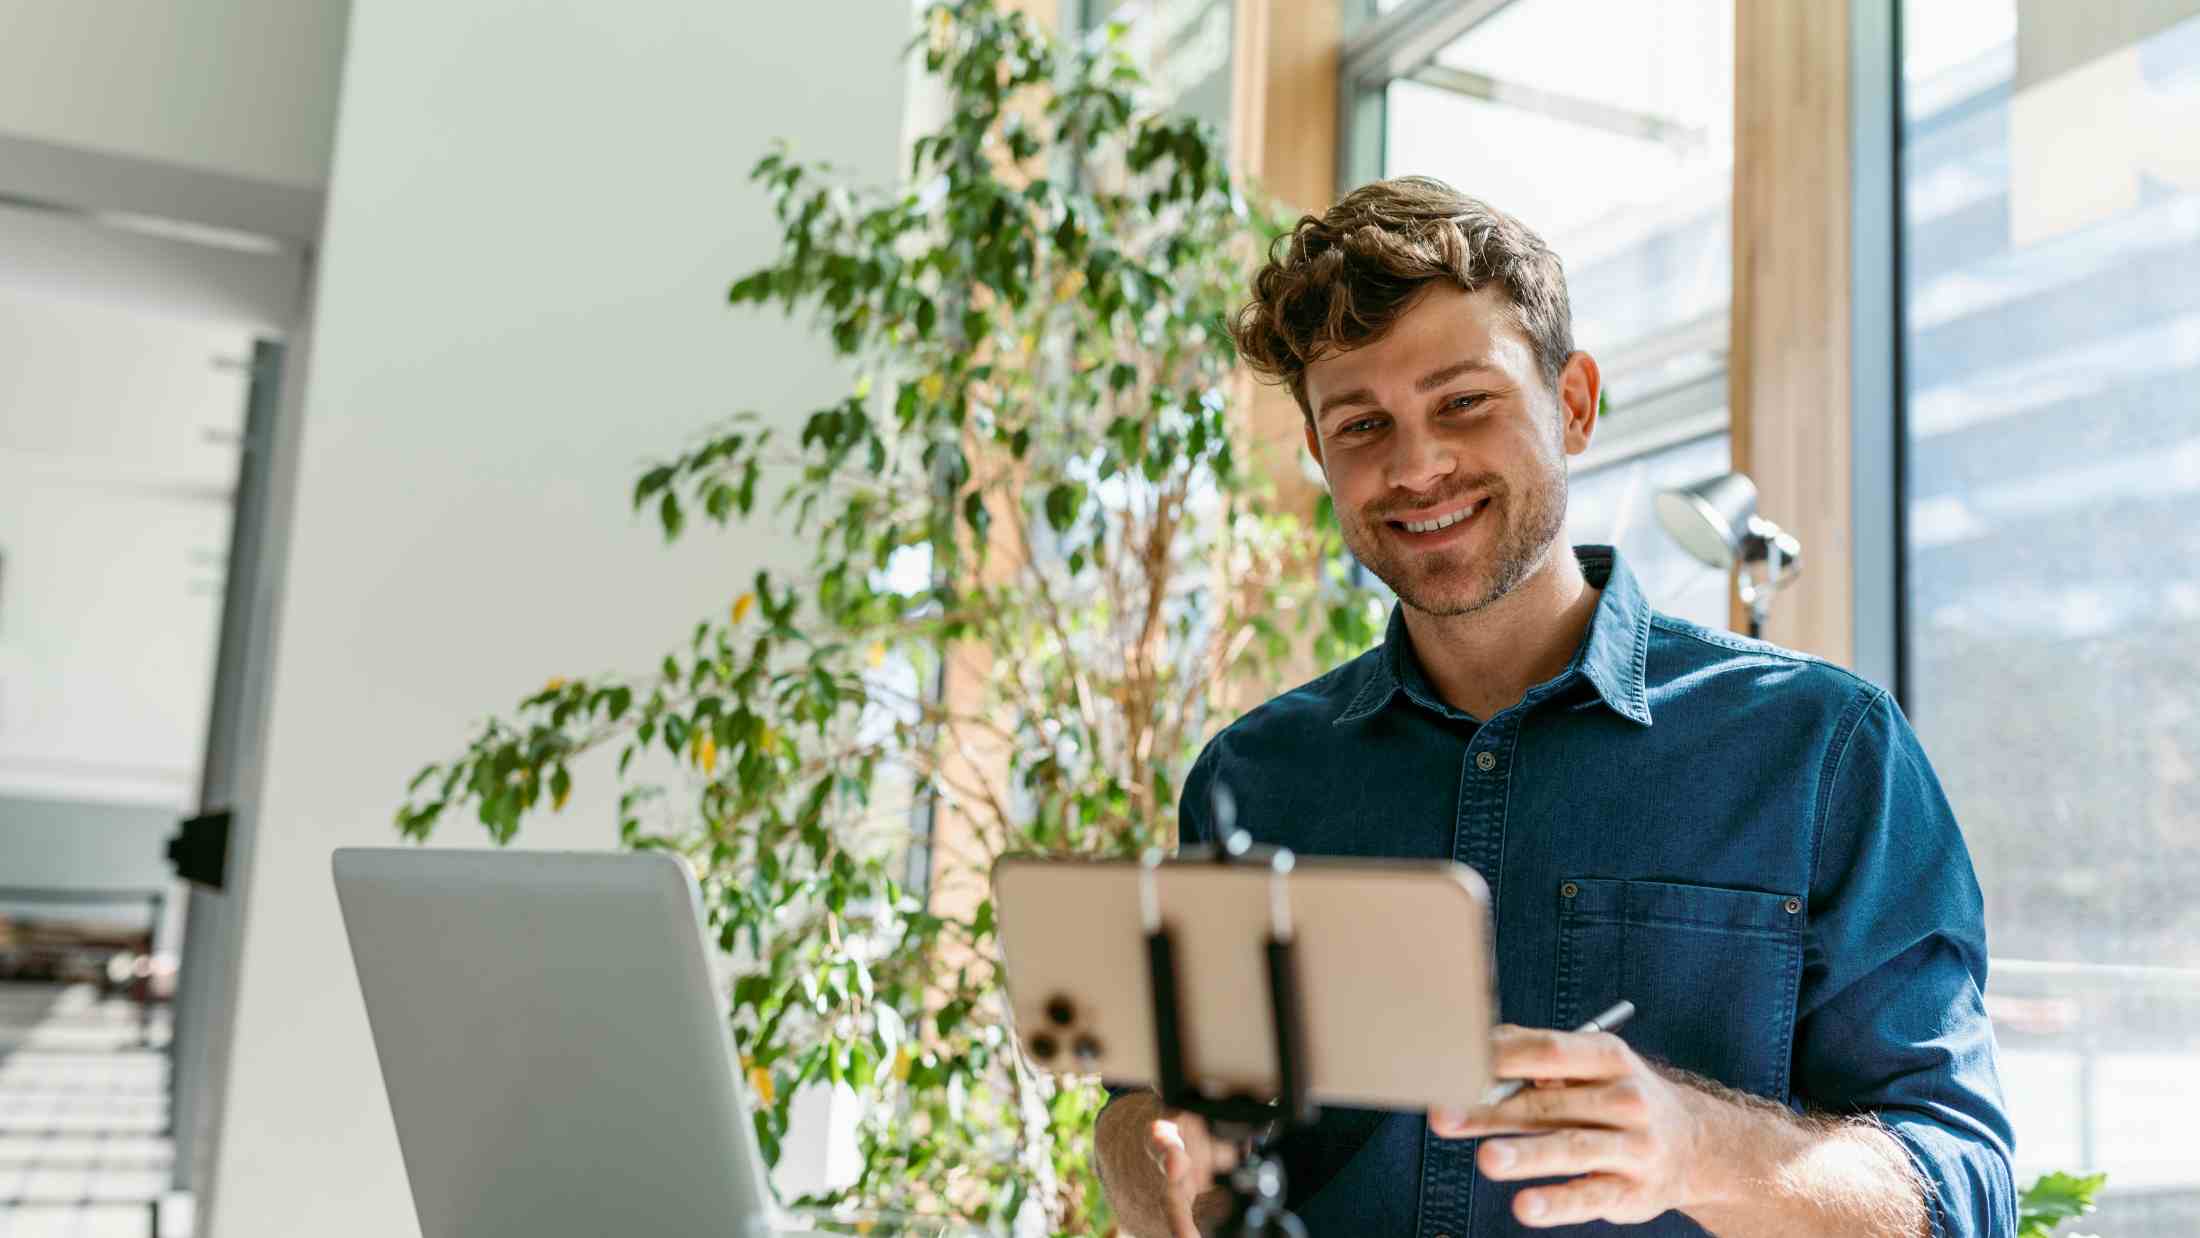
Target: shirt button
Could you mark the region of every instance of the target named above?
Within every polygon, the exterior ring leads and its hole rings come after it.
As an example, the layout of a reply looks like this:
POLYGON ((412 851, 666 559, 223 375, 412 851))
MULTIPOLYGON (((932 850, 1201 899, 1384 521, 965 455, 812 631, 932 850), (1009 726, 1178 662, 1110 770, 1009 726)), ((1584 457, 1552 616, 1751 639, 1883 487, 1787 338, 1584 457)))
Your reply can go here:
POLYGON ((1562 884, 1560 891, 1562 897, 1570 899, 1574 897, 1578 894, 1578 886, 1574 883, 1569 881, 1562 884))
POLYGON ((1484 772, 1493 770, 1497 762, 1493 753, 1486 750, 1476 754, 1475 763, 1478 769, 1484 772))
POLYGON ((1784 910, 1791 915, 1799 913, 1802 909, 1802 903, 1799 898, 1789 897, 1784 904, 1784 910))

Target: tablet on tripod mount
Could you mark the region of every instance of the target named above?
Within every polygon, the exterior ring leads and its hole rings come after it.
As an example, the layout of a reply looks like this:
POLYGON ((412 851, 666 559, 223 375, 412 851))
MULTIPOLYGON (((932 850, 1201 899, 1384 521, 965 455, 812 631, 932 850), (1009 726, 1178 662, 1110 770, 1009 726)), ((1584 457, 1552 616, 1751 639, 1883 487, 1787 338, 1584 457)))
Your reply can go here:
POLYGON ((1279 1064, 1279 1022, 1269 946, 1279 923, 1286 928, 1300 1037, 1299 1081, 1313 1102, 1412 1111, 1435 1105, 1471 1106, 1489 1084, 1489 1044, 1495 1009, 1487 890, 1474 870, 1453 862, 1299 858, 1262 848, 1189 848, 1177 859, 1144 862, 1007 856, 994 865, 994 894, 1015 1028, 1026 1056, 1041 1069, 1163 1089, 1151 923, 1165 927, 1178 1047, 1184 1080, 1203 1096, 1268 1101, 1285 1091, 1279 1064))

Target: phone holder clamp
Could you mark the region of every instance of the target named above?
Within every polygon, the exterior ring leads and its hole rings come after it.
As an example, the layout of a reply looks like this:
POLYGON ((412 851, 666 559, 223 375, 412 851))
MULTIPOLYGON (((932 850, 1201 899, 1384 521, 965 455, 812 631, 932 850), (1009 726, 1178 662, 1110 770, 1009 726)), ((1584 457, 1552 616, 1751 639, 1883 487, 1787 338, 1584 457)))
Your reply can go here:
POLYGON ((1143 859, 1141 897, 1153 1007, 1159 1098, 1166 1108, 1196 1113, 1209 1123, 1216 1137, 1239 1148, 1238 1165, 1216 1174, 1216 1184, 1227 1190, 1233 1203, 1221 1234, 1305 1238, 1305 1225, 1285 1207, 1287 1179, 1274 1142, 1287 1130, 1312 1124, 1319 1114, 1308 1087, 1304 1016, 1297 974, 1288 878, 1295 861, 1289 849, 1253 844, 1248 834, 1236 828, 1234 799, 1219 783, 1213 794, 1217 845, 1186 849, 1179 861, 1262 867, 1269 873, 1271 923, 1264 950, 1278 1094, 1272 1102, 1239 1092, 1216 1096, 1193 1082, 1186 1067, 1183 1013, 1173 940, 1159 903, 1157 873, 1163 858, 1155 851, 1143 859))

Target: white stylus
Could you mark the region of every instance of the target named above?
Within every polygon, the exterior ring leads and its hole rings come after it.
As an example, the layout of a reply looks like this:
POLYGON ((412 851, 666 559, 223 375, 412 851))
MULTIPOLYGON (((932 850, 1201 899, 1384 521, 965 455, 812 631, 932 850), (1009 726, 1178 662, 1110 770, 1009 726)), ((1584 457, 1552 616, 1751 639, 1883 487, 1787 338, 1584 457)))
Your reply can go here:
MULTIPOLYGON (((1621 1000, 1575 1030, 1578 1033, 1613 1031, 1625 1023, 1635 1012, 1636 1008, 1630 1001, 1621 1000)), ((1495 1084, 1484 1096, 1481 1104, 1485 1107, 1494 1106, 1512 1097, 1525 1087, 1529 1081, 1525 1079, 1508 1079, 1495 1084)))

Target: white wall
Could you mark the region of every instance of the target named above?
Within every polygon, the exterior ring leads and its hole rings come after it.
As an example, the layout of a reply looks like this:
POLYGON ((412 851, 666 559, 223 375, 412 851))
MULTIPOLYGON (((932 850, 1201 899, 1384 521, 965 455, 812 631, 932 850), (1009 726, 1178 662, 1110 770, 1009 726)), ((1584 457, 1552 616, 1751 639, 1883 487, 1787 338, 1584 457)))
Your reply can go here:
MULTIPOLYGON (((393 843, 390 814, 417 765, 455 752, 474 723, 558 674, 646 669, 702 615, 724 608, 760 562, 791 562, 799 549, 769 534, 704 535, 672 552, 625 508, 632 476, 713 419, 745 406, 790 420, 844 389, 823 345, 788 322, 723 307, 725 284, 773 251, 772 221, 745 171, 775 135, 875 182, 893 176, 907 7, 894 0, 846 0, 791 6, 684 0, 621 5, 544 5, 532 0, 381 0, 359 6, 349 36, 305 402, 301 460, 277 650, 265 784, 243 866, 240 990, 202 1232, 234 1238, 295 1233, 385 1235, 417 1231, 328 876, 333 846, 393 843)), ((567 812, 523 828, 523 842, 595 846, 614 840, 607 765, 584 768, 567 812)), ((443 840, 479 846, 483 837, 462 820, 444 826, 443 840)))
POLYGON ((347 0, 0 0, 0 133, 287 185, 318 187, 325 183, 347 0))

